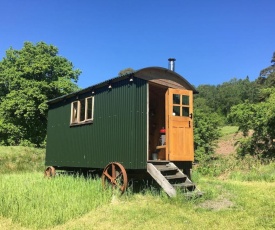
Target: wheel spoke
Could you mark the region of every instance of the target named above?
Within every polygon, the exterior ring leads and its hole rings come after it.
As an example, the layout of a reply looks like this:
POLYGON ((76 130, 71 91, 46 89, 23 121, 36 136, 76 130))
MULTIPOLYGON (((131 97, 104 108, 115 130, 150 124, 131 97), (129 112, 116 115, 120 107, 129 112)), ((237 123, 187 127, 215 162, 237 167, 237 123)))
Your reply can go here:
POLYGON ((109 179, 110 179, 111 182, 113 179, 108 173, 109 172, 105 171, 102 173, 109 179))
POLYGON ((112 178, 115 179, 116 178, 116 174, 115 165, 116 164, 112 163, 112 178))
POLYGON ((114 186, 118 188, 119 189, 121 190, 119 191, 123 191, 124 190, 124 186, 123 185, 119 185, 121 184, 119 183, 115 180, 114 179, 113 186, 114 186))
POLYGON ((117 175, 115 179, 119 178, 122 174, 122 171, 120 171, 118 175, 117 175))

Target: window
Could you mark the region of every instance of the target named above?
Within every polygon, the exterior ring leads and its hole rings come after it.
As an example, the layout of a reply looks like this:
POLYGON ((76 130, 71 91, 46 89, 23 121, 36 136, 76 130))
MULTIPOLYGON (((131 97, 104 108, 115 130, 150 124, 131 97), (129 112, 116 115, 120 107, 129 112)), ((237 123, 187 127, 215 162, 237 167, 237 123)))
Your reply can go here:
POLYGON ((94 97, 86 97, 88 98, 81 99, 77 101, 72 102, 71 105, 71 119, 70 124, 73 125, 78 124, 82 124, 87 122, 91 122, 93 121, 94 103, 94 97))
POLYGON ((187 95, 173 94, 173 115, 175 116, 179 116, 188 117, 189 115, 189 96, 187 95))

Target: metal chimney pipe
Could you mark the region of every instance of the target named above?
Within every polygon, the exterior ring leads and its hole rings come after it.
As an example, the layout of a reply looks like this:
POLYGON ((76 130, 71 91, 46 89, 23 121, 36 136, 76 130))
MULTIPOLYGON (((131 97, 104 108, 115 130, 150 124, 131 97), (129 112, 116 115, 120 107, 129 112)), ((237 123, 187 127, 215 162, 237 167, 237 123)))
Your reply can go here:
POLYGON ((168 69, 172 70, 170 71, 175 71, 175 63, 176 59, 174 58, 169 58, 168 61, 169 61, 168 65, 168 69))

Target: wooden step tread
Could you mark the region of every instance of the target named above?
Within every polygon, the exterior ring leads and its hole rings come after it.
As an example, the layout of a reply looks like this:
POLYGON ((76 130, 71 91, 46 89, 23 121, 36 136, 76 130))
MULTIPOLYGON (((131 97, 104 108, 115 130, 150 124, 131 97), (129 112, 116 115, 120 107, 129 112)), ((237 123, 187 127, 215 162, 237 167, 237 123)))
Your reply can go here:
POLYGON ((191 187, 195 186, 195 184, 188 182, 183 183, 173 184, 173 187, 178 187, 176 188, 183 187, 191 187))
POLYGON ((162 172, 167 171, 176 171, 179 169, 177 167, 169 166, 160 165, 155 167, 157 168, 157 169, 162 172))
POLYGON ((183 175, 179 175, 175 174, 176 175, 168 175, 164 176, 167 180, 174 179, 186 178, 188 176, 183 175))

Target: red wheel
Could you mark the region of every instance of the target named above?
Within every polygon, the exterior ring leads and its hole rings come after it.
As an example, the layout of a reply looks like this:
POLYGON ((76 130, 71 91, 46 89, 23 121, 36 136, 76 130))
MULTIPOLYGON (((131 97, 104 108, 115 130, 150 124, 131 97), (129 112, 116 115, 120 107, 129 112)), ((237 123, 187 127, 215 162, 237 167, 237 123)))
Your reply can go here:
POLYGON ((108 164, 105 168, 102 175, 102 183, 104 188, 108 185, 106 184, 111 184, 113 189, 119 189, 121 193, 122 194, 123 194, 127 187, 128 182, 127 175, 125 168, 119 163, 115 162, 111 162, 113 163, 108 164))
POLYGON ((48 178, 54 177, 56 173, 55 168, 53 166, 49 166, 49 168, 48 166, 44 172, 44 176, 48 178))

